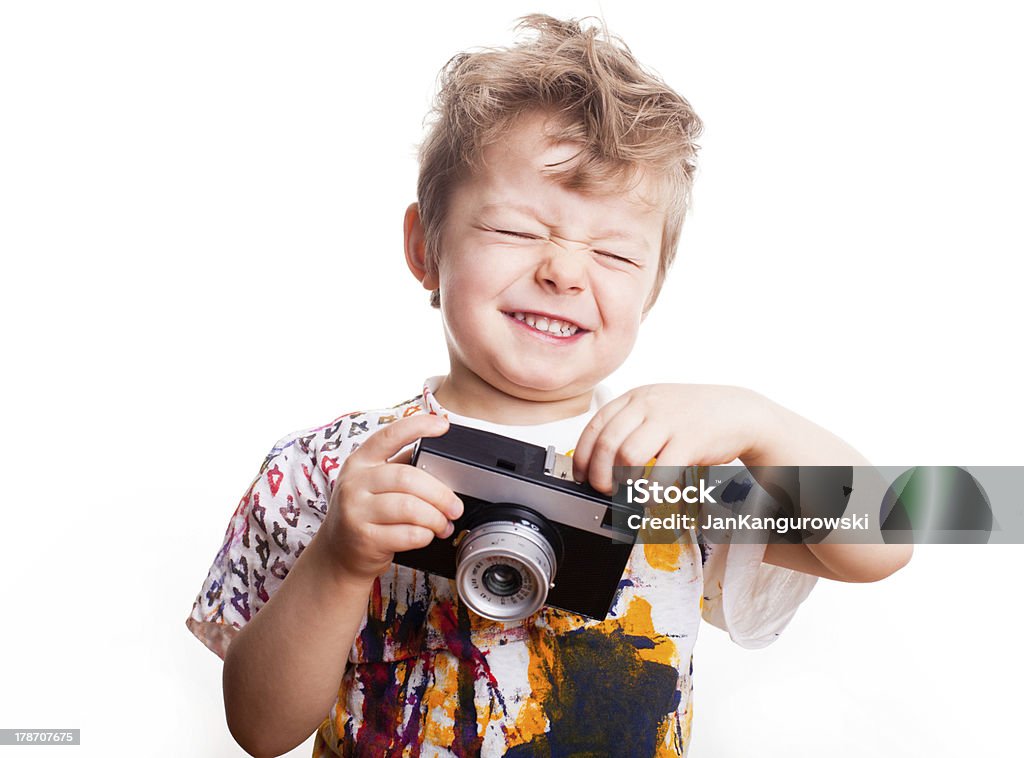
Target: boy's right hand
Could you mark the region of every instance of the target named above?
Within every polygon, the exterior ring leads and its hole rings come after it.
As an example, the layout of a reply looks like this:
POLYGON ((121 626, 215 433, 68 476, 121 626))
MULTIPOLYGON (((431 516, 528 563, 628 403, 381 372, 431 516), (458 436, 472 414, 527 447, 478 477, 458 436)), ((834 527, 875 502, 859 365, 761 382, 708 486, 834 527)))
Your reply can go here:
POLYGON ((396 421, 376 431, 355 451, 349 455, 340 471, 330 498, 327 516, 318 533, 326 539, 328 552, 339 575, 357 579, 371 579, 385 572, 393 561, 393 553, 425 546, 436 536, 446 539, 453 531, 452 521, 462 514, 463 504, 451 489, 427 472, 395 459, 402 448, 421 438, 443 435, 449 428, 448 418, 429 414, 417 414, 396 421))

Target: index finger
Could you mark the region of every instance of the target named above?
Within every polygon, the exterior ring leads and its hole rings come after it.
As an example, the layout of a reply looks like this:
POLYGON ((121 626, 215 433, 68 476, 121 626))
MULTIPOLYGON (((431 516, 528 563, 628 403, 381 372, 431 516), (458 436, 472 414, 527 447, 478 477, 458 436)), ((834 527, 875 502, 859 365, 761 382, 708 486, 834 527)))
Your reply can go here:
POLYGON ((590 460, 593 453, 594 444, 601 432, 610 420, 615 417, 617 413, 629 403, 628 393, 615 399, 600 409, 589 422, 582 433, 572 454, 573 474, 574 481, 583 482, 588 479, 590 460))
POLYGON ((374 432, 349 458, 364 464, 383 464, 398 454, 403 448, 421 438, 439 436, 447 432, 449 425, 447 417, 430 414, 418 414, 397 420, 374 432))

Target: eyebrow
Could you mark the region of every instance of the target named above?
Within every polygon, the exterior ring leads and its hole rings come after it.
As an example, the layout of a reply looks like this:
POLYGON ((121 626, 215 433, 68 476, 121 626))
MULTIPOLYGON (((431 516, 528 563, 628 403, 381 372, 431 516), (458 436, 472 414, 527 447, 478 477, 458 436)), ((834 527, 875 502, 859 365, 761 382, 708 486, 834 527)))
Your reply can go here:
MULTIPOLYGON (((553 226, 541 220, 543 215, 536 209, 529 205, 513 202, 491 202, 481 206, 481 212, 500 210, 512 210, 530 216, 546 226, 553 226)), ((631 234, 622 230, 614 229, 603 230, 592 236, 590 240, 620 240, 628 242, 639 242, 645 249, 650 249, 651 245, 644 236, 631 234)))

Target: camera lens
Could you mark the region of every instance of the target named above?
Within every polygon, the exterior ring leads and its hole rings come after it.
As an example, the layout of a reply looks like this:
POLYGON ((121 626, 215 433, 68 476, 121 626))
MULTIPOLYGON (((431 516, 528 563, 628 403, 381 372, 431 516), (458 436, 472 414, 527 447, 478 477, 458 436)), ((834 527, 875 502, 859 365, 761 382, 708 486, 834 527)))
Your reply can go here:
POLYGON ((485 586, 489 591, 498 596, 505 597, 515 595, 522 586, 522 577, 519 571, 512 567, 504 564, 497 564, 489 567, 484 571, 482 579, 485 586))
POLYGON ((517 621, 532 615, 543 607, 557 570, 561 544, 557 531, 540 515, 522 506, 499 503, 482 510, 459 541, 456 557, 456 586, 460 599, 478 615, 497 621, 517 621))

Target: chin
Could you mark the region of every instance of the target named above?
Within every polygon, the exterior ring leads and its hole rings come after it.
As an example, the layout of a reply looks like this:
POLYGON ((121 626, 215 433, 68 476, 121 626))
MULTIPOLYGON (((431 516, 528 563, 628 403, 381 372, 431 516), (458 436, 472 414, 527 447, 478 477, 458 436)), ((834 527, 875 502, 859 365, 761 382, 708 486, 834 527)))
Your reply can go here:
MULTIPOLYGON (((562 377, 554 376, 549 372, 532 372, 528 374, 503 374, 504 383, 510 385, 509 390, 502 390, 528 400, 557 400, 579 394, 586 383, 578 377, 562 377)), ((589 389, 592 385, 588 385, 585 389, 589 389)))

